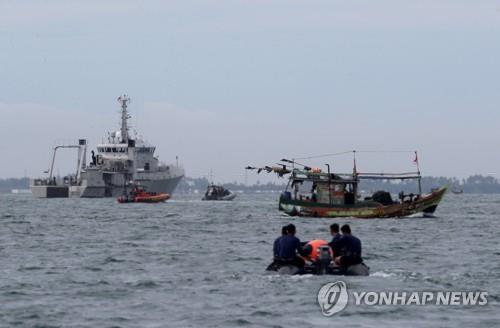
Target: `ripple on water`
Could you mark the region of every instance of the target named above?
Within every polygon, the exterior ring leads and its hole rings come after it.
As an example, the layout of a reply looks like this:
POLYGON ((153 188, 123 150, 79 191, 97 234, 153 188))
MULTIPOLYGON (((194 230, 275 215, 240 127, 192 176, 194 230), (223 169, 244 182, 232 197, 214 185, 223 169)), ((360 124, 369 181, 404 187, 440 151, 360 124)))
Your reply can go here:
POLYGON ((143 280, 139 281, 131 283, 128 283, 126 284, 135 288, 155 288, 160 286, 160 284, 154 281, 150 280, 143 280))
POLYGON ((228 320, 224 322, 225 324, 230 325, 237 327, 248 326, 252 325, 252 322, 245 319, 243 319, 239 318, 241 319, 236 319, 228 320))
POLYGON ((113 263, 121 263, 126 261, 123 259, 118 259, 114 257, 110 256, 108 258, 107 256, 103 262, 104 264, 113 263))
POLYGON ((388 272, 379 271, 377 272, 371 273, 370 276, 375 277, 389 278, 396 277, 397 275, 396 273, 388 272))

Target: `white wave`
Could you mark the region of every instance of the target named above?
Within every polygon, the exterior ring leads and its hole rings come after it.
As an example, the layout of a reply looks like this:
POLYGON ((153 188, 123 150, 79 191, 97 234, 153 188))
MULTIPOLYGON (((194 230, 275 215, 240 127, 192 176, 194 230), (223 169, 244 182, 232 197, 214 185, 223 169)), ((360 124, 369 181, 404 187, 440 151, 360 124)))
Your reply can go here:
POLYGON ((378 277, 387 278, 396 276, 397 275, 393 273, 389 273, 380 271, 379 272, 375 272, 372 274, 369 275, 373 277, 378 277))

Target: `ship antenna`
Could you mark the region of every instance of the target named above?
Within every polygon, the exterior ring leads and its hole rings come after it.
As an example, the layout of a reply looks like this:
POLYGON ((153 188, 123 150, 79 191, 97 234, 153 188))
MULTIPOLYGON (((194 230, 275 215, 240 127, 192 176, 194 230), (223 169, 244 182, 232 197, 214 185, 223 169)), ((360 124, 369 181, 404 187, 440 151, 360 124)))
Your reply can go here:
POLYGON ((129 138, 128 133, 128 125, 127 121, 130 117, 127 110, 127 105, 130 103, 131 99, 126 95, 125 95, 118 97, 118 101, 121 105, 122 110, 121 115, 121 135, 122 139, 121 142, 124 143, 128 143, 129 138))

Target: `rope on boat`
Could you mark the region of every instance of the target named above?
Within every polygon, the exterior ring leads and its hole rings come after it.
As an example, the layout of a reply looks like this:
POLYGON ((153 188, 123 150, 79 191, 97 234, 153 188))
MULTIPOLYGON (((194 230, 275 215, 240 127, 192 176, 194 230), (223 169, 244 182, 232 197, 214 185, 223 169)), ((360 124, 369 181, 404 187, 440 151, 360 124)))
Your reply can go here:
POLYGON ((346 151, 335 153, 326 154, 310 156, 308 157, 295 158, 295 160, 305 160, 321 158, 331 157, 349 154, 364 153, 414 153, 417 151, 411 150, 353 150, 349 151, 346 151))
POLYGON ((313 159, 320 158, 337 156, 342 155, 348 154, 352 154, 353 151, 345 151, 343 152, 335 153, 319 155, 311 156, 307 157, 295 158, 295 160, 313 159))

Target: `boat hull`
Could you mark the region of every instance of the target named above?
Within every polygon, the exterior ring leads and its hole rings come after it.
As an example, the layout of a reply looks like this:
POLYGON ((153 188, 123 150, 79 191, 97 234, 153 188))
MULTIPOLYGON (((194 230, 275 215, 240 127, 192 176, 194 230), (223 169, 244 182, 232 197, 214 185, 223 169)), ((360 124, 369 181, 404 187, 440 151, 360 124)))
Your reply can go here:
POLYGON ((207 201, 233 201, 236 196, 236 194, 232 192, 230 192, 230 194, 224 196, 216 197, 210 197, 204 196, 202 199, 202 200, 207 201))
POLYGON ((328 266, 328 268, 322 272, 315 267, 315 266, 311 264, 306 264, 305 268, 299 268, 295 266, 291 265, 275 266, 273 262, 266 270, 276 272, 281 275, 301 275, 305 274, 320 275, 331 275, 354 276, 369 276, 370 272, 370 268, 363 263, 352 265, 348 267, 341 267, 334 264, 328 266))
POLYGON ((31 185, 30 188, 32 193, 34 197, 41 198, 68 198, 70 194, 69 193, 69 187, 65 186, 49 185, 31 185))
MULTIPOLYGON (((69 198, 73 197, 90 198, 118 197, 123 195, 126 182, 125 176, 121 173, 116 173, 108 174, 109 179, 103 179, 103 172, 95 171, 86 172, 81 185, 36 185, 33 181, 30 187, 34 197, 43 198, 69 198)), ((146 177, 141 177, 135 181, 151 193, 164 193, 173 194, 177 186, 183 177, 183 173, 178 175, 146 177)), ((131 191, 131 187, 129 185, 125 191, 127 193, 131 191)))
POLYGON ((390 205, 383 205, 379 203, 371 201, 363 201, 353 205, 332 205, 316 203, 309 201, 298 201, 281 197, 279 205, 280 210, 291 216, 320 217, 329 217, 333 218, 342 217, 365 218, 385 218, 404 217, 419 213, 432 216, 447 190, 446 186, 433 191, 429 194, 423 195, 418 199, 410 202, 399 203, 390 205))
MULTIPOLYGON (((124 190, 123 186, 117 185, 108 186, 84 185, 79 192, 77 196, 85 198, 118 197, 123 194, 124 190)), ((138 180, 138 183, 150 192, 159 193, 164 193, 173 194, 177 186, 183 177, 184 176, 179 176, 175 177, 152 180, 138 180)))
POLYGON ((131 199, 126 198, 122 196, 116 200, 120 203, 155 203, 164 202, 169 199, 171 198, 170 194, 166 193, 162 193, 155 195, 141 196, 137 196, 131 199))

